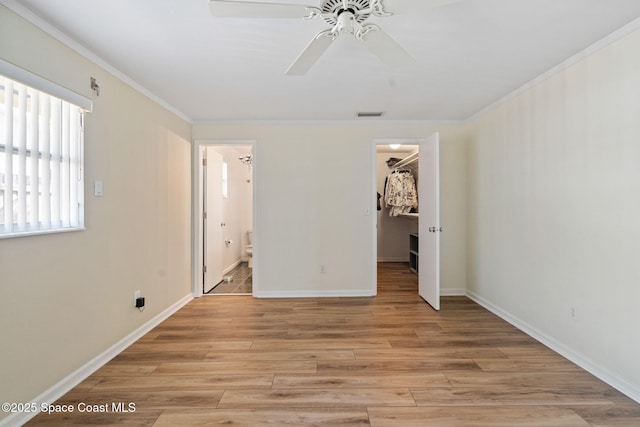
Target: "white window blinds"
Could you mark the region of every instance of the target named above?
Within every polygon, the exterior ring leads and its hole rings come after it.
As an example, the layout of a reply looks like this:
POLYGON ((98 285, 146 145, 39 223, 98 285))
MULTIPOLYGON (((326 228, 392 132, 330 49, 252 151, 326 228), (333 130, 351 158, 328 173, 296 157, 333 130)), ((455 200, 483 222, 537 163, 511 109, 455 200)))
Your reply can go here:
POLYGON ((0 237, 11 237, 27 234, 82 229, 84 225, 83 204, 83 108, 0 75, 0 237))

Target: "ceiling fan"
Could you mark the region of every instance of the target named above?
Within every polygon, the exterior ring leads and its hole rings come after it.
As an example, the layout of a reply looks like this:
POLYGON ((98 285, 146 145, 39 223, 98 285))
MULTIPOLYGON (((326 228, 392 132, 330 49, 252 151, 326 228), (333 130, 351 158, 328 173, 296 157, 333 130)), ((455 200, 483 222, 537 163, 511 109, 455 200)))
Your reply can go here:
MULTIPOLYGON (((212 14, 217 17, 272 18, 287 18, 310 19, 322 17, 331 27, 315 35, 314 37, 286 71, 286 75, 304 75, 316 62, 339 35, 344 34, 351 34, 383 62, 394 68, 406 67, 415 61, 413 57, 377 25, 364 22, 372 15, 378 17, 385 17, 393 15, 384 9, 382 0, 323 0, 320 7, 283 3, 271 3, 219 0, 210 0, 210 9, 212 14)), ((430 0, 436 6, 457 2, 461 0, 430 0)))

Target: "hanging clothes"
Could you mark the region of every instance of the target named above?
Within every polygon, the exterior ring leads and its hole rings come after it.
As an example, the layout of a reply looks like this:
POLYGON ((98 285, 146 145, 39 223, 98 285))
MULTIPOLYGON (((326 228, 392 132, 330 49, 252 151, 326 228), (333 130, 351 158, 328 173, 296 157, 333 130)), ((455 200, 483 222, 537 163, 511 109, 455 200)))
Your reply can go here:
POLYGON ((386 181, 384 194, 385 201, 385 205, 390 208, 389 216, 397 216, 402 213, 408 213, 413 209, 418 209, 418 201, 417 190, 414 177, 410 171, 406 170, 395 170, 389 174, 386 181))

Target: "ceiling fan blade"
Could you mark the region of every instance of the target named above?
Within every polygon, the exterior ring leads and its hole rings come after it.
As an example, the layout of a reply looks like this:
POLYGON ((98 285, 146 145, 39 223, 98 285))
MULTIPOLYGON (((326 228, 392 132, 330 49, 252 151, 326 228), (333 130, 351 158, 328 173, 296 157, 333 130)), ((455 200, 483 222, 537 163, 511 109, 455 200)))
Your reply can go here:
POLYGON ((365 46, 383 62, 393 68, 400 68, 409 66, 416 60, 400 45, 376 25, 371 24, 364 26, 363 34, 359 37, 365 46))
POLYGON ((265 3, 238 1, 214 0, 209 0, 210 12, 217 17, 267 18, 306 18, 313 17, 319 11, 316 7, 295 4, 265 3))
POLYGON ((305 48, 288 69, 285 74, 298 76, 303 75, 311 68, 332 43, 338 35, 331 30, 326 30, 317 34, 305 48))

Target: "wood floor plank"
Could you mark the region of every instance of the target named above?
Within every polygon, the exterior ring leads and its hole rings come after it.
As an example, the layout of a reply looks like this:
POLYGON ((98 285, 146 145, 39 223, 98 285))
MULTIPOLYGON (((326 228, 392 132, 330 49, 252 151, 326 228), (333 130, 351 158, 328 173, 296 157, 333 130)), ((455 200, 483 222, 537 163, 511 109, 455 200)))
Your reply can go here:
POLYGON ((116 413, 112 412, 106 413, 84 412, 75 411, 72 413, 63 413, 59 412, 50 414, 42 413, 30 421, 27 425, 34 426, 56 427, 77 426, 90 426, 94 425, 99 426, 115 427, 119 426, 132 427, 138 427, 153 426, 163 411, 159 409, 137 409, 134 413, 116 413))
POLYGON ((249 388, 253 389, 260 388, 271 388, 273 380, 273 374, 256 374, 254 375, 215 375, 211 376, 201 375, 184 375, 180 376, 176 375, 153 375, 136 377, 128 376, 115 376, 105 378, 91 389, 93 391, 120 391, 124 390, 135 391, 155 391, 174 390, 177 394, 182 390, 214 390, 239 389, 249 388))
POLYGON ((182 351, 178 350, 174 351, 169 351, 161 349, 155 349, 144 352, 145 351, 126 351, 113 358, 111 363, 123 366, 139 363, 151 363, 156 364, 164 362, 176 362, 181 361, 186 362, 201 361, 205 358, 207 354, 206 350, 199 350, 195 351, 187 350, 182 351))
POLYGON ((281 389, 340 388, 390 388, 413 387, 417 388, 432 387, 449 387, 450 383, 444 374, 440 373, 422 374, 424 373, 410 373, 404 374, 393 373, 395 374, 358 375, 360 374, 344 375, 276 375, 274 379, 273 389, 281 389))
POLYGON ((365 373, 371 375, 383 373, 392 373, 435 372, 454 370, 463 370, 467 371, 480 370, 477 364, 471 359, 458 359, 435 358, 427 360, 396 360, 392 362, 376 360, 355 360, 319 361, 317 368, 318 374, 346 374, 358 372, 365 373))
POLYGON ((227 352, 218 351, 207 353, 205 357, 206 361, 212 360, 221 361, 225 360, 244 361, 255 361, 284 360, 290 361, 297 360, 355 360, 355 355, 353 350, 337 349, 339 350, 308 350, 304 351, 296 350, 268 351, 227 352))
POLYGON ((206 375, 260 373, 264 372, 275 373, 313 373, 317 372, 317 362, 312 360, 239 360, 234 361, 212 361, 198 362, 176 363, 163 363, 158 366, 154 373, 166 375, 206 375))
POLYGON ((156 370, 159 364, 140 363, 136 363, 113 361, 113 362, 102 367, 94 373, 98 376, 109 376, 118 375, 120 376, 127 375, 137 376, 149 374, 156 370))
POLYGON ((242 351, 249 350, 254 341, 248 340, 203 340, 195 339, 186 346, 183 342, 176 342, 156 340, 151 341, 137 342, 132 345, 119 355, 134 353, 163 352, 179 353, 180 352, 191 352, 206 353, 214 351, 242 351))
POLYGON ((251 347, 252 351, 265 350, 290 350, 295 349, 299 350, 320 349, 348 349, 371 348, 390 348, 391 346, 388 339, 381 338, 369 339, 354 338, 341 340, 327 339, 294 339, 272 340, 256 340, 251 347))
POLYGON ((541 357, 535 359, 531 358, 521 359, 479 359, 477 358, 473 359, 483 371, 496 371, 503 372, 510 371, 514 372, 523 371, 551 371, 566 372, 581 371, 580 367, 565 359, 552 357, 552 358, 541 357))
POLYGON ((609 387, 584 371, 572 372, 549 372, 545 371, 507 372, 464 371, 448 371, 444 373, 454 387, 483 387, 487 389, 491 388, 508 387, 524 387, 555 388, 560 390, 569 389, 575 389, 592 388, 600 390, 608 389, 609 387))
POLYGON ((298 407, 309 408, 328 407, 332 408, 351 407, 386 406, 415 406, 415 402, 409 390, 405 388, 390 389, 386 388, 366 389, 342 389, 331 388, 327 389, 298 389, 276 390, 226 390, 219 403, 218 408, 257 408, 288 407, 293 408, 298 407))
POLYGON ((584 426, 640 426, 640 405, 465 297, 442 297, 440 311, 435 311, 417 295, 417 278, 404 263, 379 264, 377 297, 260 299, 246 296, 224 296, 196 298, 58 400, 66 404, 131 402, 136 404, 136 413, 83 413, 40 415, 27 424, 52 426, 81 425, 182 426, 220 425, 277 426, 339 425, 344 426, 584 426))
POLYGON ((222 397, 224 390, 214 389, 198 390, 182 389, 179 394, 171 390, 138 391, 116 390, 107 391, 101 390, 95 391, 73 392, 67 394, 59 401, 64 404, 70 404, 78 408, 78 404, 101 405, 108 403, 115 402, 134 403, 136 408, 153 409, 175 409, 194 408, 194 409, 206 407, 215 408, 222 397))
POLYGON ((296 339, 325 339, 346 338, 350 339, 354 337, 381 338, 391 337, 394 338, 404 337, 410 339, 414 339, 416 335, 415 328, 403 326, 389 327, 379 327, 363 326, 361 327, 325 328, 290 328, 287 333, 287 338, 296 339))
POLYGON ((623 427, 640 426, 640 406, 632 404, 631 405, 593 406, 574 406, 572 409, 585 420, 595 427, 612 427, 616 426, 623 427))
POLYGON ((422 407, 416 408, 369 408, 370 423, 372 427, 427 427, 431 426, 438 427, 528 427, 579 427, 590 426, 587 422, 570 409, 544 406, 512 407, 492 406, 494 407, 458 407, 454 409, 441 407, 429 408, 422 407))
POLYGON ((231 425, 259 427, 264 426, 272 427, 277 426, 325 426, 358 427, 369 426, 369 417, 365 408, 332 408, 328 409, 318 408, 296 408, 283 410, 273 409, 253 409, 241 410, 207 409, 184 411, 176 411, 168 410, 163 413, 154 424, 154 427, 173 427, 177 426, 192 427, 219 425, 231 425))
POLYGON ((549 348, 541 344, 537 345, 516 346, 502 347, 498 347, 498 350, 505 354, 507 357, 516 359, 533 358, 550 358, 554 357, 560 359, 567 360, 549 348))
POLYGON ((612 405, 612 401, 606 398, 603 392, 589 388, 581 389, 560 389, 556 388, 544 389, 532 387, 501 387, 497 389, 477 388, 438 388, 418 389, 412 388, 411 391, 418 406, 467 406, 526 405, 536 405, 540 406, 549 405, 559 406, 566 405, 612 405))
POLYGON ((437 358, 464 359, 481 359, 485 360, 494 359, 505 359, 508 357, 502 352, 494 348, 476 348, 472 347, 466 348, 457 348, 453 349, 445 347, 428 347, 424 348, 379 349, 358 349, 354 350, 356 360, 382 360, 386 361, 393 360, 419 360, 437 358))
POLYGON ((390 345, 395 348, 412 348, 435 347, 447 347, 451 348, 464 347, 479 347, 489 348, 504 347, 510 345, 519 346, 526 345, 531 343, 531 338, 526 336, 516 335, 494 336, 484 335, 480 334, 476 336, 458 336, 455 334, 449 334, 444 333, 440 336, 420 337, 417 339, 410 339, 403 337, 396 339, 389 339, 390 345))

